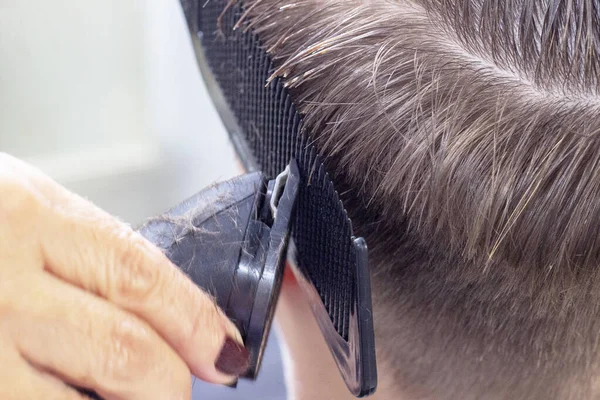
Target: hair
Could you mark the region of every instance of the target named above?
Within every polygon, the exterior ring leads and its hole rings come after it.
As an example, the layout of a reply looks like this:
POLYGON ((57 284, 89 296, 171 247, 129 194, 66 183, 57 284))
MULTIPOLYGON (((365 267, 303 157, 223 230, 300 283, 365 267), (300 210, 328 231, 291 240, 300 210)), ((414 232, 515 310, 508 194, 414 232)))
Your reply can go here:
POLYGON ((325 157, 327 166, 353 218, 357 233, 365 236, 370 245, 378 354, 382 374, 391 376, 399 392, 410 399, 566 399, 600 398, 600 268, 600 2, 591 0, 244 0, 246 11, 239 28, 253 30, 278 65, 272 76, 282 76, 304 119, 304 129, 325 157))

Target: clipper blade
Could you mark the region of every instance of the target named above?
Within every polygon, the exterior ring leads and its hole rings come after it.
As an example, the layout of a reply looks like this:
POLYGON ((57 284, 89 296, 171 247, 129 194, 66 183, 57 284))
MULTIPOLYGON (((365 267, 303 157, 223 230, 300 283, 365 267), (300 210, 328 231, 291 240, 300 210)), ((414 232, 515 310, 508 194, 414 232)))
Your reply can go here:
POLYGON ((294 157, 298 163, 300 183, 291 234, 288 258, 309 298, 316 319, 349 389, 358 398, 375 392, 377 380, 369 275, 366 244, 363 239, 354 237, 351 222, 315 147, 307 141, 308 133, 303 130, 302 119, 281 80, 277 78, 266 84, 274 70, 274 63, 261 45, 259 38, 250 31, 233 28, 244 12, 243 2, 224 0, 198 1, 182 1, 194 43, 199 65, 211 95, 240 157, 248 170, 260 170, 269 178, 276 176, 294 157))

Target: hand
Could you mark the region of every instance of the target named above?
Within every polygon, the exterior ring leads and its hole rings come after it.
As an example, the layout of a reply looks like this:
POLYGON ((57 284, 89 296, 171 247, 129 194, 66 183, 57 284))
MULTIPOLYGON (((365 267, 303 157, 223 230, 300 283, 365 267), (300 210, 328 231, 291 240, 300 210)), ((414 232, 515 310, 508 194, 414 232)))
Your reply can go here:
POLYGON ((0 152, 0 399, 85 399, 73 386, 92 389, 105 399, 189 399, 191 394, 191 373, 206 381, 223 384, 230 383, 247 368, 248 354, 241 344, 240 334, 207 294, 201 291, 154 246, 129 227, 62 187, 34 168, 0 152))

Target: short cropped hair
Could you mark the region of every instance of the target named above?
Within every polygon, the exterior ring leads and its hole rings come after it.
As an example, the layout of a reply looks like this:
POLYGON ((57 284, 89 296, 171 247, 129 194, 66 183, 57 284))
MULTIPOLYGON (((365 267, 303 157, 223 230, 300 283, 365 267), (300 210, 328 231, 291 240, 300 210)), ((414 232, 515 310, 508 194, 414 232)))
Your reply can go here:
POLYGON ((357 233, 366 237, 371 249, 376 332, 381 374, 392 379, 403 399, 600 399, 600 201, 600 2, 593 0, 244 0, 246 11, 240 29, 253 29, 276 62, 275 76, 282 76, 305 119, 306 132, 317 144, 353 218, 357 233))

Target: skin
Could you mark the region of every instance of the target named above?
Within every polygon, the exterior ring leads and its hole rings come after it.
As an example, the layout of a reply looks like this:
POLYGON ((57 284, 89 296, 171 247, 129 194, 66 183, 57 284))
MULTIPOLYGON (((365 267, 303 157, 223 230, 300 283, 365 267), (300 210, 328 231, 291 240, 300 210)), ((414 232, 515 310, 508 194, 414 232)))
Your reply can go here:
MULTIPOLYGON (((346 387, 314 318, 308 302, 290 270, 287 268, 276 313, 276 321, 281 332, 284 350, 288 356, 284 357, 287 371, 286 378, 290 400, 309 400, 320 399, 343 400, 355 400, 346 387)), ((381 369, 380 362, 379 379, 377 393, 367 398, 373 400, 401 400, 397 392, 393 391, 381 369)))
POLYGON ((213 366, 227 336, 241 342, 239 333, 206 293, 202 292, 155 247, 126 225, 62 187, 34 168, 8 155, 0 154, 0 399, 80 399, 85 398, 67 384, 93 389, 105 399, 190 399, 191 373, 206 381, 221 384, 231 383, 235 378, 221 373, 213 366))

